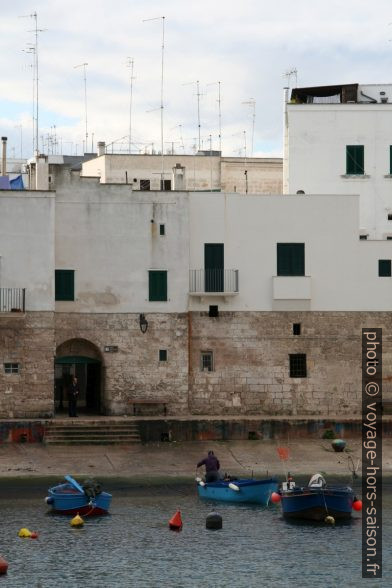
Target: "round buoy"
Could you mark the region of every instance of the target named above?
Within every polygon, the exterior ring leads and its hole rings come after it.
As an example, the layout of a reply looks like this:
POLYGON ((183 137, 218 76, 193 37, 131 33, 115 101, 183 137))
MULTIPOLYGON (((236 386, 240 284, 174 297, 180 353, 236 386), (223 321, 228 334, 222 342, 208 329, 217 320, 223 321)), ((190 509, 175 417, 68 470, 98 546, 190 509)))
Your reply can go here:
POLYGON ((181 514, 180 510, 178 510, 169 521, 169 527, 171 530, 180 531, 182 528, 182 521, 181 514))
POLYGON ((354 501, 352 506, 355 511, 361 511, 362 509, 362 501, 357 499, 357 500, 354 501))
POLYGON ((209 529, 221 529, 223 524, 222 517, 221 515, 214 511, 207 515, 206 520, 206 528, 209 529))
POLYGON ((275 492, 272 492, 270 498, 271 502, 274 503, 279 503, 281 501, 281 497, 279 493, 275 492))
POLYGON ((21 528, 19 532, 18 531, 18 536, 22 538, 27 538, 31 537, 31 532, 26 528, 21 528))
POLYGON ((84 524, 84 520, 80 516, 78 513, 76 516, 71 519, 70 524, 71 526, 76 527, 82 527, 84 524))
POLYGON ((335 524, 335 520, 333 516, 328 515, 324 520, 325 523, 328 524, 333 525, 335 524))
POLYGON ((4 558, 0 557, 0 575, 3 575, 7 573, 8 567, 8 563, 4 558))
POLYGON ((38 533, 36 532, 31 532, 30 538, 33 539, 37 539, 38 537, 38 533))
POLYGON ((52 499, 54 498, 49 496, 45 498, 45 503, 48 504, 53 504, 54 500, 52 499))
POLYGON ((240 491, 240 490, 239 486, 233 483, 229 483, 228 486, 231 490, 238 492, 240 491))

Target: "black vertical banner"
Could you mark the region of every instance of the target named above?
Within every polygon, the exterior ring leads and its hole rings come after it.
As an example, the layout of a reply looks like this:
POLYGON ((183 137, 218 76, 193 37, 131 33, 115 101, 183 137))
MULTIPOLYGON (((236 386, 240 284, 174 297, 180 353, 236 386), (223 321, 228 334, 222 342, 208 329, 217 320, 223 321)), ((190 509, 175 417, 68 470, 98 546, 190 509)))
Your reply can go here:
POLYGON ((362 329, 362 500, 363 504, 362 521, 362 578, 382 578, 382 572, 382 328, 367 329, 362 329))

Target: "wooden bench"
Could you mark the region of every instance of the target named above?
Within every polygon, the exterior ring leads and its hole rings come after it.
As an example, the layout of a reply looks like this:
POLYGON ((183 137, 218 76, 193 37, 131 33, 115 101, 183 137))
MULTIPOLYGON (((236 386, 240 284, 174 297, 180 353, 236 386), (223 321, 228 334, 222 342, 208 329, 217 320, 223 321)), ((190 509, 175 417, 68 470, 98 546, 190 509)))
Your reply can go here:
POLYGON ((167 407, 168 399, 157 399, 147 398, 143 399, 139 398, 133 398, 129 399, 129 403, 133 406, 133 416, 140 416, 140 409, 138 412, 138 407, 145 405, 154 405, 163 407, 163 413, 165 417, 167 414, 167 407))

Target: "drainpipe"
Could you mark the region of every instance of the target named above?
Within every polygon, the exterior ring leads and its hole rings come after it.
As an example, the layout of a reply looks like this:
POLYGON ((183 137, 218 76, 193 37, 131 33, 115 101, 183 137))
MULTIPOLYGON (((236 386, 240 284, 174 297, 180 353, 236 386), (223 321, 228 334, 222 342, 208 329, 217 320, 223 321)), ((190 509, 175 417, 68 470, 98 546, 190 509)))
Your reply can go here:
POLYGON ((6 153, 7 147, 7 137, 1 137, 2 143, 2 170, 1 174, 2 176, 6 176, 6 163, 7 157, 6 153))

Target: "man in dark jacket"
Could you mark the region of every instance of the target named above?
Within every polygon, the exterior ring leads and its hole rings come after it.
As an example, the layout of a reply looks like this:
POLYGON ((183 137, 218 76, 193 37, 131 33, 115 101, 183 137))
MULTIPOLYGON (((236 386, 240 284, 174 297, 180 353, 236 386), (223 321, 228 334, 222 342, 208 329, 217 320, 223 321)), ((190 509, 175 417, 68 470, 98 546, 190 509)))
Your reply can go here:
POLYGON ((206 471, 205 480, 207 483, 217 481, 220 479, 219 468, 220 470, 220 465, 219 461, 215 456, 213 451, 208 451, 207 457, 200 461, 197 465, 197 467, 205 466, 206 471))
POLYGON ((80 391, 77 378, 74 376, 68 390, 68 396, 69 416, 72 417, 77 417, 76 411, 77 409, 77 400, 80 391))

